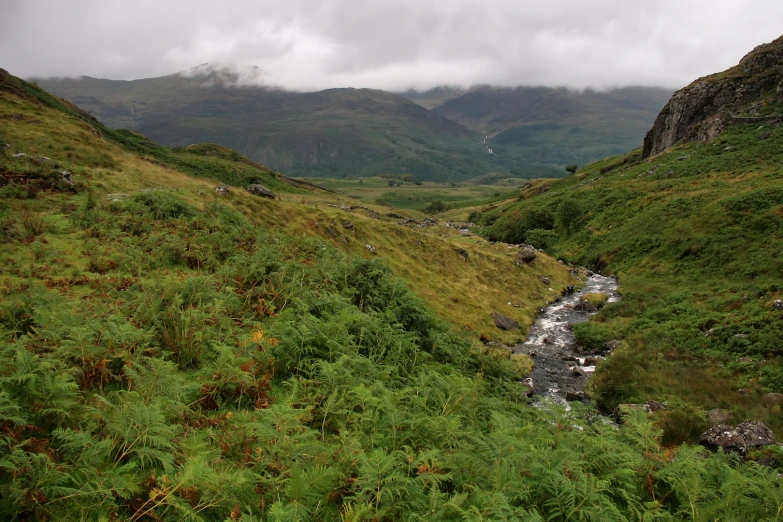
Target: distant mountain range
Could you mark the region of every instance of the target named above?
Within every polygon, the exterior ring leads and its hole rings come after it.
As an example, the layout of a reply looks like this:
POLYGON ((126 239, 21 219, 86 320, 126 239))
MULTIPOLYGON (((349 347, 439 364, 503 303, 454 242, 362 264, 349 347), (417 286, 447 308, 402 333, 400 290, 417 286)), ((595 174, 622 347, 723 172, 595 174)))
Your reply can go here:
POLYGON ((367 89, 334 89, 305 93, 242 83, 247 74, 205 64, 185 72, 156 78, 122 81, 82 77, 75 79, 35 79, 42 87, 77 104, 112 128, 131 128, 162 144, 178 147, 210 141, 234 149, 257 161, 292 176, 357 177, 394 173, 411 173, 423 180, 462 181, 492 173, 520 177, 563 176, 563 164, 587 162, 638 145, 670 93, 661 89, 621 89, 607 93, 576 93, 563 89, 541 88, 504 89, 488 87, 468 89, 442 87, 422 92, 411 91, 399 94, 367 89))
POLYGON ((564 88, 538 87, 501 88, 481 85, 460 94, 457 89, 441 88, 414 94, 411 99, 433 100, 439 98, 443 101, 432 109, 435 113, 464 125, 481 133, 488 146, 500 157, 513 157, 523 164, 584 164, 637 147, 657 115, 672 94, 671 90, 647 87, 626 87, 603 92, 590 90, 575 91, 564 88))

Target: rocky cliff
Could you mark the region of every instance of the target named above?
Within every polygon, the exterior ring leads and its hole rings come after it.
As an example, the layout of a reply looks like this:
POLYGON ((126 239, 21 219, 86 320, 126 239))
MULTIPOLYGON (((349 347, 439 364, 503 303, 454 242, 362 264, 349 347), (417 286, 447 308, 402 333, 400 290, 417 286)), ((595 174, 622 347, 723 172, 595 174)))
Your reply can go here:
POLYGON ((654 155, 679 142, 708 141, 717 136, 727 123, 742 117, 765 119, 775 119, 781 112, 777 104, 783 104, 783 36, 772 42, 761 45, 743 57, 739 64, 726 71, 699 79, 675 93, 658 116, 653 126, 644 139, 643 157, 654 155))

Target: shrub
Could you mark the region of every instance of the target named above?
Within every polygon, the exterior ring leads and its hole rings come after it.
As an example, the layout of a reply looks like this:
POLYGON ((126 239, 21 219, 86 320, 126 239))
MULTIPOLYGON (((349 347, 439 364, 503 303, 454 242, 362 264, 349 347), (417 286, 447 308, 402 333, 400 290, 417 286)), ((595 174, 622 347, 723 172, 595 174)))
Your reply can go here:
POLYGON ((525 242, 539 249, 549 250, 559 241, 559 235, 554 230, 536 229, 531 229, 526 234, 525 242))
POLYGON ((568 199, 561 201, 557 208, 556 219, 557 227, 566 234, 569 234, 576 230, 580 224, 583 215, 583 211, 579 202, 573 199, 568 199))

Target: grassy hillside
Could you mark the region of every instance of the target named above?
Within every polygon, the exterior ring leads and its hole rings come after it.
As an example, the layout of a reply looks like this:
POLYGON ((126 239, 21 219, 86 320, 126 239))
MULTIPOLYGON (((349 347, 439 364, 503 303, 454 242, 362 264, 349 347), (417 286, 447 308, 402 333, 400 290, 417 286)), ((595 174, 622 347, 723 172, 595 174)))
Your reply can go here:
POLYGON ((434 109, 436 113, 476 130, 487 137, 486 143, 500 157, 514 157, 516 162, 511 169, 535 166, 549 166, 560 172, 563 166, 576 163, 581 165, 637 147, 671 94, 669 90, 657 88, 631 87, 601 92, 589 90, 578 92, 563 88, 531 87, 501 88, 487 86, 472 89, 462 96, 450 99, 434 109))
MULTIPOLYGON (((499 519, 564 521, 578 519, 775 519, 783 506, 776 470, 693 447, 665 448, 648 420, 631 414, 620 430, 578 405, 569 415, 555 408, 531 408, 516 381, 530 368, 526 361, 473 341, 486 319, 483 307, 516 291, 523 298, 516 317, 532 319, 532 307, 546 299, 535 273, 550 275, 557 290, 572 279, 566 268, 543 255, 525 270, 512 266, 509 248, 454 237, 445 229, 413 230, 323 205, 335 196, 310 187, 281 184, 281 200, 258 199, 236 189, 221 197, 214 192, 215 180, 189 174, 137 152, 154 146, 121 133, 116 135, 63 102, 4 73, 0 77, 0 144, 0 191, 0 496, 0 518, 7 520, 304 520, 499 519), (466 334, 438 316, 473 323, 466 334), (368 241, 377 246, 378 258, 365 250, 368 241), (459 246, 470 254, 468 261, 453 250, 459 246)), ((250 162, 208 145, 184 153, 239 170, 250 162)), ((157 153, 174 162, 180 152, 156 147, 157 153)))
POLYGON ((663 415, 662 422, 674 440, 693 438, 706 424, 704 410, 715 408, 731 409, 736 420, 759 417, 781 434, 781 405, 763 398, 767 393, 783 391, 783 345, 778 332, 783 331, 783 312, 772 307, 775 300, 783 298, 783 175, 783 128, 756 123, 731 125, 715 142, 681 145, 643 162, 640 150, 594 163, 568 179, 553 183, 543 195, 537 187, 522 194, 520 199, 472 217, 483 223, 490 238, 533 242, 573 262, 619 275, 623 301, 604 307, 597 320, 576 330, 581 343, 592 348, 612 339, 623 339, 623 347, 600 366, 592 383, 592 395, 605 407, 648 399, 667 400, 678 407, 663 415))
POLYGON ((473 131, 437 115, 402 97, 387 92, 365 89, 334 89, 312 93, 297 93, 261 87, 235 87, 211 76, 197 74, 189 76, 177 75, 133 81, 115 81, 90 78, 37 80, 40 85, 88 110, 111 128, 131 128, 164 145, 183 147, 193 143, 214 142, 234 149, 248 157, 290 175, 299 176, 340 177, 370 176, 387 173, 411 173, 424 180, 460 180, 507 169, 504 163, 488 154, 473 131))

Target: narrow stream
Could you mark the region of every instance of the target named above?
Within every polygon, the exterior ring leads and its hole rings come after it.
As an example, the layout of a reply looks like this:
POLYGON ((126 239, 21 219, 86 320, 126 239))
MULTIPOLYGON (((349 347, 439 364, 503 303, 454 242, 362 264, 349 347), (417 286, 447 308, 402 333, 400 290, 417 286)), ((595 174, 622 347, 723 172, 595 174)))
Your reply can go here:
POLYGON ((583 399, 585 386, 590 376, 595 371, 595 364, 603 356, 579 354, 575 350, 575 338, 570 325, 587 321, 592 313, 583 311, 579 305, 581 296, 590 293, 600 292, 609 296, 608 302, 617 302, 620 298, 616 291, 618 286, 616 279, 595 274, 591 274, 580 291, 563 297, 548 307, 537 319, 531 329, 527 341, 514 347, 514 352, 519 353, 530 354, 535 362, 535 368, 532 373, 532 382, 536 395, 548 397, 564 405, 567 401, 583 399))

